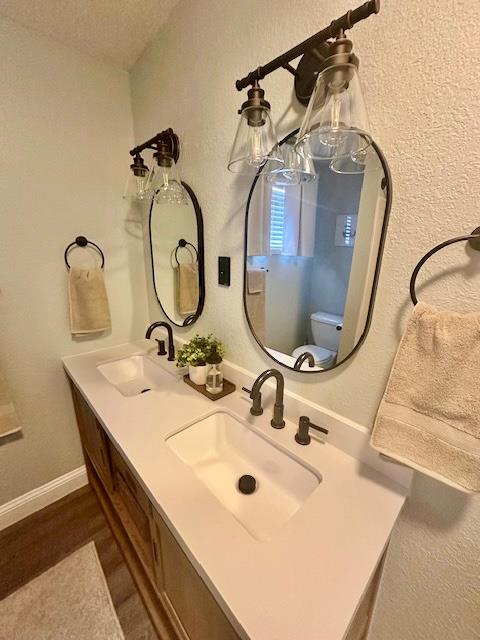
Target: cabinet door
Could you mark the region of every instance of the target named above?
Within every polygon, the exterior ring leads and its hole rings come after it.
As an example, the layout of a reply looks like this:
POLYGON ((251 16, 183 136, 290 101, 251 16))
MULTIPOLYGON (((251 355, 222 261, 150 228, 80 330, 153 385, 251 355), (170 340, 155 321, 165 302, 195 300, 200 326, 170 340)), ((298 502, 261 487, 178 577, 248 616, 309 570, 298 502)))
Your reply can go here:
POLYGON ((125 528, 151 576, 154 576, 153 551, 153 542, 151 532, 151 523, 153 512, 149 499, 129 469, 122 457, 115 448, 111 445, 111 454, 114 484, 114 504, 125 528))
POLYGON ((167 597, 191 640, 239 640, 239 637, 224 614, 163 521, 156 513, 155 519, 160 531, 162 564, 164 583, 163 587, 167 597))
POLYGON ((164 593, 165 590, 164 585, 164 576, 162 556, 162 546, 160 522, 161 519, 154 509, 151 523, 151 527, 153 548, 153 553, 155 580, 156 587, 159 593, 164 593))
POLYGON ((110 493, 113 488, 108 445, 108 441, 103 429, 88 405, 74 385, 71 384, 72 393, 75 411, 79 428, 82 444, 92 463, 105 486, 110 493))

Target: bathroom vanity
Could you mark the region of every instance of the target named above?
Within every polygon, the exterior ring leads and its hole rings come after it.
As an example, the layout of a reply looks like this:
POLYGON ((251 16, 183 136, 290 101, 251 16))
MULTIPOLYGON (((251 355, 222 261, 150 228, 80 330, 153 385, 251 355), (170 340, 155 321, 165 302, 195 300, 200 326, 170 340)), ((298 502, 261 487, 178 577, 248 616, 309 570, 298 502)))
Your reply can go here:
MULTIPOLYGON (((286 427, 278 431, 270 427, 272 392, 265 387, 263 416, 251 417, 249 395, 239 391, 213 403, 182 382, 181 372, 165 358, 158 357, 151 342, 147 340, 63 359, 70 382, 89 478, 160 638, 188 640, 360 640, 365 634, 384 550, 408 490, 411 472, 383 461, 367 446, 369 431, 296 396, 286 393, 286 427), (296 422, 301 413, 329 429, 326 443, 314 437, 307 447, 295 443, 296 422), (241 495, 235 479, 243 473, 252 473, 259 483, 254 495, 241 495)), ((229 378, 240 387, 250 385, 255 376, 226 363, 229 378)))

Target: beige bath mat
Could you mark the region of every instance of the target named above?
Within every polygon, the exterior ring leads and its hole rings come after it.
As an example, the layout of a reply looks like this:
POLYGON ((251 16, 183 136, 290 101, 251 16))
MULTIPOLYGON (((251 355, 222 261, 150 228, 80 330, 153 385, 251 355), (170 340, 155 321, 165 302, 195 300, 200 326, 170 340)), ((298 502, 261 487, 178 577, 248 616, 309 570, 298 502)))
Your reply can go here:
POLYGON ((93 541, 75 552, 0 602, 0 640, 123 640, 124 636, 114 609, 103 571, 93 541))

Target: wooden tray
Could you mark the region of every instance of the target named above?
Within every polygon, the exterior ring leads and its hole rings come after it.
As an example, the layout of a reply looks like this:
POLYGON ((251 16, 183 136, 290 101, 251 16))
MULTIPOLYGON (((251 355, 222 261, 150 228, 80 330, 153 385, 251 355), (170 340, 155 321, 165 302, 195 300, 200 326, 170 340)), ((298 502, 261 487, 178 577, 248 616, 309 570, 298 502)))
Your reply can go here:
POLYGON ((184 382, 197 391, 211 400, 214 401, 218 400, 234 392, 236 388, 235 384, 225 379, 223 381, 223 390, 217 394, 213 394, 207 391, 205 385, 198 385, 192 382, 188 374, 183 377, 184 382))

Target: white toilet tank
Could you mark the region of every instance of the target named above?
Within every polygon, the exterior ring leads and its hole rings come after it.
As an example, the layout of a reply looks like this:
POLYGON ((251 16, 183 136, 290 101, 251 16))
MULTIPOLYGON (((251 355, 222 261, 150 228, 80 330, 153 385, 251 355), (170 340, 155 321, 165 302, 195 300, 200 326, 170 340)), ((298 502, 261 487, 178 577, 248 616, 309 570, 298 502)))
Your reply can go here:
POLYGON ((341 330, 343 327, 343 316, 320 311, 312 314, 310 318, 313 340, 315 344, 335 352, 337 353, 341 336, 341 330))

